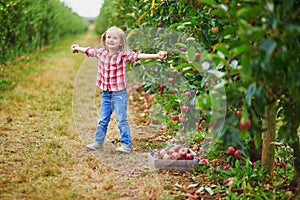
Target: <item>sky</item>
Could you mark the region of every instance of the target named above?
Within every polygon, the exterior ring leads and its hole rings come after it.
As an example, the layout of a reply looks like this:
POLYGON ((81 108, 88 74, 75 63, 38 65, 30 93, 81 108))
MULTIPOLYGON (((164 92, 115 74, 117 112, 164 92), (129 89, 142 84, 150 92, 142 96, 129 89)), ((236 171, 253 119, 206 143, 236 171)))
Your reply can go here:
POLYGON ((92 17, 93 18, 98 16, 101 6, 104 0, 60 0, 66 5, 71 8, 74 12, 78 13, 80 16, 84 17, 88 17, 88 18, 92 17))

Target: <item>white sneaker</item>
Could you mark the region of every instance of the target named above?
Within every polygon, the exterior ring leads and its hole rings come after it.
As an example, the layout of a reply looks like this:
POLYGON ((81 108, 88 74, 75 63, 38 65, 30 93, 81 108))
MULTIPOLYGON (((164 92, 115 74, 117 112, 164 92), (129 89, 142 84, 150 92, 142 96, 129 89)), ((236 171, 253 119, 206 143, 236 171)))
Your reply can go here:
POLYGON ((91 144, 89 144, 85 147, 89 150, 93 150, 91 151, 96 150, 103 148, 101 147, 103 146, 95 142, 91 144))
POLYGON ((117 148, 116 147, 116 151, 118 151, 124 153, 130 153, 131 151, 130 147, 129 147, 125 145, 121 144, 122 145, 117 148))

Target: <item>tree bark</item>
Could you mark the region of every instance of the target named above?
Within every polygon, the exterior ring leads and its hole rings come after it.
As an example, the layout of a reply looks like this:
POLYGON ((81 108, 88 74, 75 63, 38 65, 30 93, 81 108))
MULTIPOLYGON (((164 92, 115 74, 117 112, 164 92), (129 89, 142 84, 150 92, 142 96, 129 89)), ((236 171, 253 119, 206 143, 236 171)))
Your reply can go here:
POLYGON ((271 143, 275 141, 276 129, 276 102, 270 104, 266 106, 265 111, 265 117, 263 120, 263 127, 265 130, 262 135, 262 168, 266 168, 270 177, 273 176, 274 172, 274 163, 275 145, 271 143))

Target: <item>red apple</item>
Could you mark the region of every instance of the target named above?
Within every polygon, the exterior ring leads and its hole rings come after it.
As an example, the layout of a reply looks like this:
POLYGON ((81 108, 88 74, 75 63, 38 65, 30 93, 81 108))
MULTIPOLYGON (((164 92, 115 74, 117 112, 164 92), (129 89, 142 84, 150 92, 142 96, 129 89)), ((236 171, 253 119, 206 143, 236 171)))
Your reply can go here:
POLYGON ((148 96, 148 101, 151 102, 153 101, 155 95, 153 94, 148 96))
POLYGON ((286 164, 283 160, 280 165, 281 167, 286 168, 286 164))
POLYGON ((170 93, 175 94, 176 92, 176 90, 171 88, 169 89, 170 93))
POLYGON ((181 159, 183 157, 179 154, 181 153, 175 152, 173 152, 171 156, 172 156, 172 159, 177 160, 181 159))
POLYGON ((249 23, 251 26, 255 26, 256 24, 254 20, 250 20, 249 23))
POLYGON ((182 105, 181 111, 187 113, 189 108, 189 107, 184 105, 183 107, 182 105))
POLYGON ((162 22, 159 22, 157 25, 157 27, 162 27, 162 22))
POLYGON ((173 151, 176 152, 177 152, 182 148, 181 145, 177 145, 173 147, 173 151))
POLYGON ((178 121, 179 120, 179 116, 174 116, 173 114, 172 119, 174 121, 178 121))
POLYGON ((187 148, 183 148, 179 149, 178 153, 183 157, 185 157, 187 154, 188 153, 187 148))
POLYGON ((237 158, 241 157, 241 151, 240 150, 236 150, 234 153, 234 157, 237 158))
POLYGON ((184 117, 179 117, 179 121, 182 123, 186 122, 186 118, 184 117))
POLYGON ((174 138, 173 138, 169 140, 171 143, 175 144, 176 143, 176 139, 174 138))
POLYGON ((233 154, 235 152, 235 148, 233 146, 229 146, 227 149, 227 153, 229 154, 233 154))
POLYGON ((188 155, 187 153, 185 157, 186 159, 187 160, 193 160, 194 158, 194 154, 190 153, 188 153, 188 155))
POLYGON ((228 170, 230 167, 229 163, 228 165, 224 166, 223 169, 224 170, 228 170))
POLYGON ((183 136, 181 136, 180 139, 181 142, 185 142, 186 140, 187 139, 183 136))
POLYGON ((190 97, 188 96, 190 96, 190 92, 186 91, 184 94, 184 96, 190 97))
POLYGON ((141 95, 144 96, 148 95, 147 94, 145 91, 141 91, 141 95))
POLYGON ((206 120, 204 119, 202 120, 201 120, 200 124, 203 125, 205 124, 206 120))
POLYGON ((233 182, 229 177, 225 182, 226 185, 232 185, 233 183, 233 182))
POLYGON ((236 112, 236 116, 240 118, 241 114, 241 110, 237 110, 236 112))
POLYGON ((203 126, 201 125, 199 125, 198 128, 198 130, 203 130, 203 126))
POLYGON ((195 61, 199 61, 201 57, 201 54, 199 53, 195 53, 194 57, 195 61))
POLYGON ((172 84, 173 82, 173 78, 169 77, 171 78, 168 78, 168 82, 172 84))
POLYGON ((209 163, 207 159, 202 159, 202 164, 204 165, 208 165, 209 163))
POLYGON ((241 120, 240 123, 240 128, 244 130, 248 130, 250 128, 251 124, 251 120, 249 119, 248 119, 245 121, 241 120))

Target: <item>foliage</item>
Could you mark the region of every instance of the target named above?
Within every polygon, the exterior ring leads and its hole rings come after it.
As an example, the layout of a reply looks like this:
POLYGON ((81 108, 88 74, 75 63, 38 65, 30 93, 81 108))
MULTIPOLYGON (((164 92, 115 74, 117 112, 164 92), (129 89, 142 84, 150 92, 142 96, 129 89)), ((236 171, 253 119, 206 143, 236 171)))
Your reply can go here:
MULTIPOLYGON (((300 37, 299 16, 299 1, 287 0, 280 1, 274 0, 267 1, 207 0, 197 1, 193 0, 147 1, 132 1, 118 0, 119 8, 115 13, 114 19, 123 19, 109 25, 118 25, 129 32, 137 28, 144 30, 147 27, 155 27, 159 30, 164 29, 180 32, 188 38, 190 37, 201 46, 202 50, 197 47, 188 46, 187 42, 176 40, 174 44, 180 43, 181 48, 185 48, 186 53, 178 52, 180 47, 173 45, 169 48, 161 44, 165 35, 159 34, 152 40, 152 44, 159 49, 165 49, 169 51, 168 69, 174 73, 178 72, 187 79, 189 87, 196 90, 200 110, 200 118, 207 118, 213 127, 218 122, 222 122, 222 115, 217 114, 222 111, 222 106, 226 106, 226 114, 224 126, 220 129, 211 129, 219 140, 217 144, 219 148, 224 149, 231 145, 241 149, 243 156, 252 158, 251 151, 261 146, 263 128, 261 123, 264 118, 265 108, 270 104, 276 102, 278 106, 276 110, 278 115, 277 132, 277 138, 281 143, 293 145, 295 161, 299 160, 299 136, 297 132, 300 121, 300 94, 298 89, 300 85, 299 42, 300 37), (216 73, 208 77, 193 73, 194 70, 202 70, 205 60, 201 57, 206 53, 214 63, 213 68, 220 72, 218 77, 226 91, 226 104, 218 104, 215 109, 210 101, 213 88, 219 83, 216 73), (193 56, 199 50, 201 54, 200 63, 194 62, 193 56), (203 86, 208 82, 209 87, 203 90, 203 86), (218 117, 209 118, 216 112, 218 117)), ((159 66, 155 74, 159 74, 159 78, 149 79, 143 78, 147 91, 157 93, 156 104, 169 115, 164 115, 165 121, 169 123, 171 114, 180 114, 181 98, 168 92, 170 88, 165 88, 163 94, 159 88, 161 84, 160 79, 168 80, 168 73, 161 73, 159 66)), ((299 177, 299 164, 294 163, 297 172, 299 177)), ((178 132, 178 127, 171 126, 178 132)))
POLYGON ((65 35, 76 34, 87 30, 88 23, 75 13, 72 12, 70 8, 65 7, 59 0, 36 0, 32 1, 26 0, 17 0, 13 1, 5 0, 0 2, 0 18, 1 22, 0 33, 0 63, 4 63, 13 58, 23 55, 27 52, 31 52, 40 48, 58 41, 65 35))

